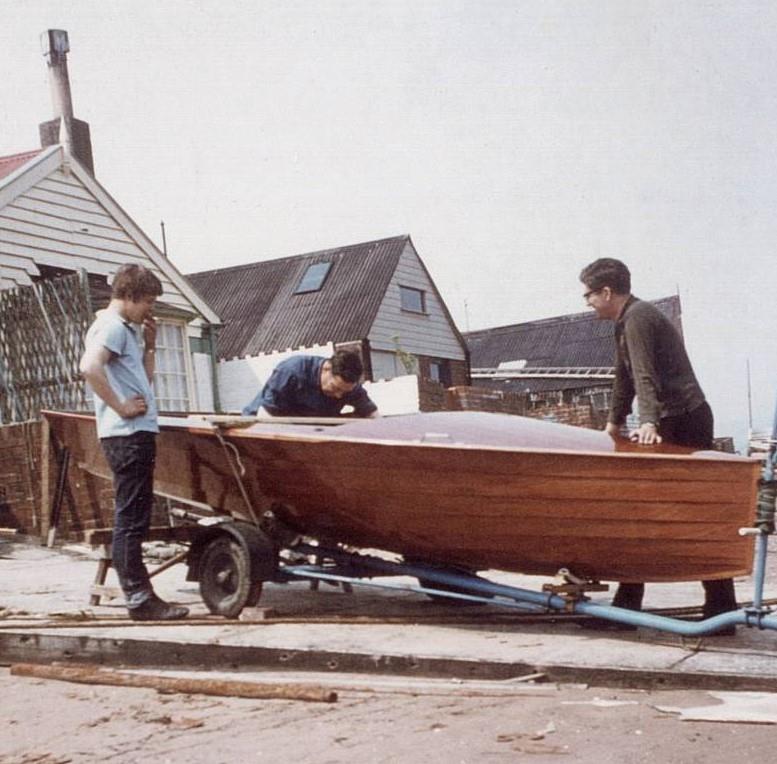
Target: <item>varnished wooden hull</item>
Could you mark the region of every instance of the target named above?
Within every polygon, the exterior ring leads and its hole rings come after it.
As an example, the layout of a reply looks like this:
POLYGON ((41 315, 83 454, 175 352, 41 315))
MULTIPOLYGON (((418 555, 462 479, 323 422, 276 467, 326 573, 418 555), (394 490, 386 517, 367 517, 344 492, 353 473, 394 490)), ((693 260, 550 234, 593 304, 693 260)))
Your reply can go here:
MULTIPOLYGON (((603 433, 505 415, 464 412, 447 412, 372 420, 356 420, 334 427, 269 423, 222 430, 226 451, 211 424, 195 419, 161 420, 155 488, 165 495, 202 503, 239 518, 250 519, 226 454, 235 452, 245 473, 242 480, 257 515, 271 508, 282 520, 306 535, 360 547, 388 550, 417 560, 456 564, 476 569, 500 569, 533 574, 555 574, 562 566, 581 576, 602 580, 639 581, 703 580, 748 574, 752 564, 752 542, 738 535, 738 528, 753 524, 759 463, 753 459, 677 448, 638 447, 616 442, 603 433)), ((95 474, 109 476, 98 446, 91 416, 47 414, 55 433, 75 453, 75 460, 95 474)))

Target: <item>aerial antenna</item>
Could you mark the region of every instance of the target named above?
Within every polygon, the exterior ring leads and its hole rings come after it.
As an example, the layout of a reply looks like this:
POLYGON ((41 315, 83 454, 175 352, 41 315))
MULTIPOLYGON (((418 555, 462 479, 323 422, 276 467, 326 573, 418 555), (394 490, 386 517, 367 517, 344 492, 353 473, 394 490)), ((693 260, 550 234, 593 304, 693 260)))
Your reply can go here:
POLYGON ((162 251, 166 259, 168 257, 166 239, 165 228, 165 224, 163 220, 161 220, 160 223, 162 238, 162 251))
POLYGON ((747 380, 747 390, 748 412, 748 427, 749 437, 752 437, 753 420, 752 409, 751 381, 750 364, 749 359, 746 360, 747 380))

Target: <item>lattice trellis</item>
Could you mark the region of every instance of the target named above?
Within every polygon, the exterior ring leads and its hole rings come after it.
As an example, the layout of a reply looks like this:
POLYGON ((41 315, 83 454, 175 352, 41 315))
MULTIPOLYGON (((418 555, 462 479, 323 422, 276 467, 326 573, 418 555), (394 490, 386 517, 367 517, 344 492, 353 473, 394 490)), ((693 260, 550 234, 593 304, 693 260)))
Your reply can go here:
POLYGON ((89 408, 85 385, 77 368, 83 351, 86 332, 93 319, 87 275, 83 272, 0 292, 0 424, 38 419, 41 409, 85 410, 89 408))

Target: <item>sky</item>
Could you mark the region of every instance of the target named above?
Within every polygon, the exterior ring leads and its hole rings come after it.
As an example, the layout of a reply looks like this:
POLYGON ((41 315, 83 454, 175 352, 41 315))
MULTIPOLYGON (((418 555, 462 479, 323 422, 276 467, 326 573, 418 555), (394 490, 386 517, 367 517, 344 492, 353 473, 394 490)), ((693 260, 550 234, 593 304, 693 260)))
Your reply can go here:
POLYGON ((686 343, 697 374, 716 414, 716 435, 733 435, 743 448, 748 426, 748 362, 755 429, 770 428, 777 394, 777 271, 773 250, 777 236, 777 4, 771 2, 696 0, 223 0, 70 0, 0 0, 0 156, 38 147, 37 123, 51 118, 52 109, 40 36, 49 27, 68 30, 71 50, 68 60, 75 116, 90 123, 97 179, 159 246, 163 219, 170 258, 184 274, 409 233, 462 332, 585 310, 578 273, 597 257, 617 257, 630 265, 634 293, 649 300, 680 292, 686 343))

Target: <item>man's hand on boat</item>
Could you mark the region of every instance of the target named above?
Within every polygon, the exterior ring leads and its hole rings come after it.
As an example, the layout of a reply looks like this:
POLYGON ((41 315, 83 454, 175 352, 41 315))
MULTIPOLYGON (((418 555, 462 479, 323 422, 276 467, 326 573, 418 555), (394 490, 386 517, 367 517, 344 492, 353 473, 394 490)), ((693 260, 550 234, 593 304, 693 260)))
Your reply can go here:
MULTIPOLYGON (((631 431, 628 436, 629 440, 636 443, 644 445, 650 445, 659 444, 663 441, 654 423, 648 422, 643 424, 637 429, 631 431)), ((623 437, 621 433, 621 426, 608 421, 605 431, 612 437, 617 439, 623 437)))

